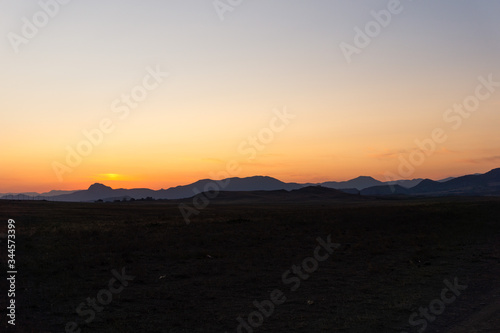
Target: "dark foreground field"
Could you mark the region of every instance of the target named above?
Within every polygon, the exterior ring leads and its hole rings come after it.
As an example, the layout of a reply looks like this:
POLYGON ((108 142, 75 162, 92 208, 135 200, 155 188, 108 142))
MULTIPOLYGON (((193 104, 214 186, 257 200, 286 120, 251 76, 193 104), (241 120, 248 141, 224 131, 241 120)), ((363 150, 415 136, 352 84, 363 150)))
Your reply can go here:
MULTIPOLYGON (((5 277, 0 280, 1 332, 65 332, 67 323, 75 322, 81 332, 237 332, 239 316, 256 327, 239 328, 241 332, 416 332, 427 324, 425 332, 500 332, 500 199, 445 198, 321 204, 241 205, 212 204, 188 225, 184 222, 176 204, 156 202, 106 203, 101 204, 0 201, 0 233, 5 233, 8 218, 16 221, 16 260, 18 273, 16 284, 16 327, 6 324, 6 296, 8 287, 5 277), (326 241, 329 235, 332 242, 341 244, 330 254, 322 247, 317 251, 319 237, 326 241), (414 325, 409 324, 410 315, 430 306, 440 315, 414 315, 414 325), (123 289, 111 270, 121 272, 131 276, 123 289), (446 293, 444 280, 464 286, 446 293), (286 272, 294 266, 303 263, 310 272, 286 272), (95 303, 96 312, 85 303, 99 297, 106 305, 95 303), (269 306, 271 297, 285 302, 269 306), (316 252, 324 261, 310 260, 316 252), (254 301, 265 306, 259 313, 254 301), (81 309, 82 317, 75 311, 82 302, 81 309)), ((6 239, 0 241, 0 260, 4 277, 7 259, 6 239)))

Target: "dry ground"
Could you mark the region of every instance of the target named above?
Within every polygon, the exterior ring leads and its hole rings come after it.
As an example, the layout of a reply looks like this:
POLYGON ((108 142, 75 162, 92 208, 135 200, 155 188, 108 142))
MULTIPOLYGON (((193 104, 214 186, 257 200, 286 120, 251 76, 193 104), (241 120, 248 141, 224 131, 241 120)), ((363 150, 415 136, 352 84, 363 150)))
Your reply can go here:
MULTIPOLYGON (((266 300, 274 289, 280 289, 287 298, 254 332, 415 332, 423 326, 409 326, 409 316, 440 296, 444 278, 452 281, 455 277, 468 288, 427 327, 426 332, 499 332, 500 268, 500 198, 444 198, 342 203, 268 205, 212 204, 186 226, 176 204, 163 202, 108 203, 104 204, 0 201, 0 232, 4 232, 8 218, 15 219, 17 227, 17 325, 14 329, 6 324, 6 297, 0 297, 1 332, 64 332, 66 323, 75 320, 84 332, 236 332, 238 316, 245 318, 256 309, 252 302, 266 300), (108 286, 112 269, 122 269, 136 278, 87 325, 75 311, 78 305, 108 286), (328 237, 342 245, 293 291, 282 280, 283 273, 313 254, 318 237, 328 237)), ((4 272, 7 257, 5 240, 0 245, 0 261, 4 272)), ((7 289, 6 280, 1 278, 0 291, 4 296, 7 289)))

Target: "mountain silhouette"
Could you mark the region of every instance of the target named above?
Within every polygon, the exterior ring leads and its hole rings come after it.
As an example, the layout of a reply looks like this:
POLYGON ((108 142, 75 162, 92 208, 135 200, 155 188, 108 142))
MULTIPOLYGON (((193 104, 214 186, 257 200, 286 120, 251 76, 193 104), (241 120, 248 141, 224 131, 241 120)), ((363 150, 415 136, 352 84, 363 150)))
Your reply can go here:
MULTIPOLYGON (((213 190, 214 184, 216 184, 220 191, 254 191, 263 190, 267 191, 276 190, 285 190, 289 191, 303 187, 304 186, 296 183, 285 183, 272 177, 264 176, 254 176, 252 177, 242 178, 236 177, 219 180, 204 179, 188 185, 174 187, 161 192, 160 197, 166 199, 174 199, 191 197, 199 193, 213 190)), ((161 198, 157 196, 151 196, 154 198, 161 198)))
POLYGON ((99 183, 95 183, 89 187, 87 191, 92 192, 101 192, 112 191, 113 189, 111 187, 107 186, 104 185, 99 183))
POLYGON ((341 189, 354 188, 358 190, 362 190, 366 188, 381 185, 385 184, 384 183, 373 178, 368 176, 361 176, 348 181, 336 182, 325 182, 321 184, 323 186, 336 189, 341 189))
POLYGON ((414 194, 439 196, 446 195, 496 195, 500 194, 500 168, 496 168, 484 174, 480 174, 468 175, 451 179, 443 182, 438 182, 427 179, 411 189, 411 193, 414 194))
MULTIPOLYGON (((239 196, 262 197, 262 193, 248 194, 257 191, 274 191, 270 196, 291 191, 290 199, 297 195, 303 198, 306 191, 314 191, 314 196, 318 196, 320 191, 339 190, 335 193, 371 196, 408 195, 439 196, 454 195, 500 195, 500 167, 483 174, 475 174, 435 181, 428 179, 401 180, 388 182, 383 182, 368 176, 361 176, 347 181, 312 184, 287 183, 268 176, 257 176, 242 178, 236 177, 219 180, 202 179, 190 184, 158 190, 154 190, 146 188, 126 189, 115 189, 100 183, 92 184, 87 190, 67 191, 61 191, 53 190, 40 195, 36 193, 24 194, 13 194, 4 195, 0 199, 29 200, 36 200, 45 199, 53 201, 82 202, 90 202, 99 200, 108 201, 127 199, 141 199, 145 198, 173 200, 191 198, 203 192, 218 192, 220 196, 231 196, 225 192, 241 192, 239 196), (303 190, 296 195, 296 190, 303 190)), ((331 197, 333 192, 328 192, 327 196, 331 197)))
MULTIPOLYGON (((217 196, 210 200, 216 203, 243 203, 248 204, 252 203, 259 204, 294 203, 322 203, 351 201, 365 201, 370 199, 364 197, 343 192, 343 191, 317 185, 315 186, 308 186, 288 191, 284 190, 252 191, 227 191, 219 192, 217 196)), ((191 198, 180 199, 179 202, 192 202, 196 195, 191 198)), ((200 193, 200 194, 210 198, 210 193, 200 193)))
POLYGON ((397 185, 385 185, 370 187, 362 190, 360 194, 362 195, 371 196, 377 196, 398 195, 402 195, 400 194, 406 195, 410 194, 410 190, 400 185, 395 184, 397 185))

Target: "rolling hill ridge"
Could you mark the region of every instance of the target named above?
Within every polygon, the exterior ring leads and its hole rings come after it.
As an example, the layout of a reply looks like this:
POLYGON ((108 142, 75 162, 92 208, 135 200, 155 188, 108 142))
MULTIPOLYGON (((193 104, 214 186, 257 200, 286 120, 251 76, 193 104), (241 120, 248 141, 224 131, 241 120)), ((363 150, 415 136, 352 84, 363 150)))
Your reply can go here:
MULTIPOLYGON (((190 184, 158 190, 154 190, 146 188, 124 189, 115 189, 99 183, 92 184, 88 189, 75 191, 58 191, 54 190, 37 196, 33 193, 3 195, 0 199, 29 200, 42 200, 74 202, 88 202, 100 200, 107 201, 138 199, 163 199, 172 200, 190 198, 203 192, 216 191, 221 193, 236 192, 258 192, 273 191, 277 193, 286 194, 291 198, 298 193, 293 191, 310 189, 318 196, 318 186, 325 189, 338 190, 334 193, 368 196, 412 195, 427 196, 470 195, 500 195, 500 167, 483 174, 468 175, 441 181, 426 179, 403 180, 390 182, 383 182, 367 176, 361 176, 348 181, 338 182, 326 182, 315 184, 286 183, 274 178, 266 176, 257 176, 242 178, 235 177, 219 180, 203 179, 190 184)), ((328 192, 329 197, 334 192, 328 192)), ((301 196, 305 192, 300 192, 301 196)))

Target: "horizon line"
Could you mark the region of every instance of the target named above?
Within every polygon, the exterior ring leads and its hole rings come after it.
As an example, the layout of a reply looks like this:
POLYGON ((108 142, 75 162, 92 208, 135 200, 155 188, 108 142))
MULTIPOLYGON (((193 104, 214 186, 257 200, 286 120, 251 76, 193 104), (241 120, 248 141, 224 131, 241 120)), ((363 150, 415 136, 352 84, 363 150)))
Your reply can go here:
POLYGON ((288 182, 272 176, 264 175, 256 175, 244 177, 230 177, 218 179, 205 178, 196 180, 189 183, 176 185, 165 188, 156 189, 147 187, 140 187, 126 188, 120 187, 114 188, 111 186, 105 184, 105 182, 115 182, 115 180, 108 180, 103 182, 97 181, 90 184, 87 188, 71 190, 52 189, 44 192, 27 191, 19 192, 0 192, 1 195, 21 194, 30 193, 36 193, 40 195, 45 193, 49 193, 53 191, 74 191, 72 192, 87 190, 93 185, 98 184, 108 187, 114 190, 123 189, 127 190, 138 189, 147 189, 156 191, 165 190, 177 187, 191 185, 200 181, 221 181, 227 179, 243 179, 260 177, 265 178, 271 178, 287 184, 294 184, 305 185, 309 184, 314 185, 320 185, 324 183, 331 182, 342 183, 365 177, 370 178, 383 183, 395 182, 402 181, 423 180, 427 179, 435 181, 441 181, 450 178, 455 178, 470 175, 480 175, 496 169, 495 168, 483 173, 474 173, 455 176, 450 176, 436 180, 429 178, 423 178, 401 179, 386 181, 380 180, 372 176, 361 175, 347 180, 329 180, 317 182, 288 182))

